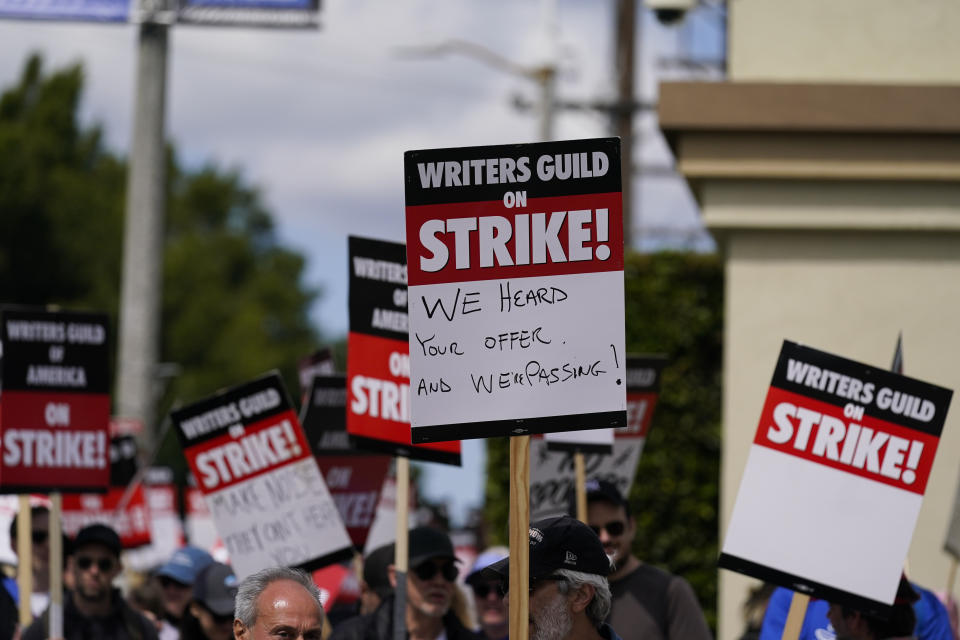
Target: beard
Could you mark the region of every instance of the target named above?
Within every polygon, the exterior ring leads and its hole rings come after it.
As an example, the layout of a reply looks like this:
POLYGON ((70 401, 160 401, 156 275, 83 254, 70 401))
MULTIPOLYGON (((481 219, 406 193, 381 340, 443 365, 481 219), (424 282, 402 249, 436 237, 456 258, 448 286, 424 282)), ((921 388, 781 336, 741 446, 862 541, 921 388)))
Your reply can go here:
POLYGON ((570 631, 572 627, 572 619, 566 605, 565 597, 559 592, 554 599, 533 617, 534 628, 529 640, 562 640, 570 631))

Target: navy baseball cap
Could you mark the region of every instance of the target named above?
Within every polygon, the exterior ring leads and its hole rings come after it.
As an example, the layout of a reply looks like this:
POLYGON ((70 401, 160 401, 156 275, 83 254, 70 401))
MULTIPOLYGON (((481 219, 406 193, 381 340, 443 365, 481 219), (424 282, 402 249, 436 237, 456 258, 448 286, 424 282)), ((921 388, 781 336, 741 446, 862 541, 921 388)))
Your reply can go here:
POLYGON ((98 544, 107 548, 114 556, 119 557, 122 549, 121 541, 118 535, 114 529, 106 525, 97 523, 89 525, 79 530, 74 539, 72 547, 75 552, 84 546, 91 544, 98 544))
POLYGON ((184 546, 173 553, 170 559, 155 572, 157 576, 170 578, 184 585, 192 586, 201 571, 214 562, 212 556, 205 550, 192 546, 184 546))
POLYGON ((438 558, 457 560, 449 535, 438 529, 426 525, 410 530, 408 539, 409 551, 408 560, 410 569, 428 560, 438 558))
MULTIPOLYGON (((596 533, 585 524, 567 515, 537 521, 529 527, 529 555, 530 569, 529 574, 532 581, 550 576, 557 570, 563 569, 604 576, 610 574, 611 564, 596 533)), ((505 581, 509 575, 509 557, 494 563, 482 571, 481 575, 487 579, 505 581)))

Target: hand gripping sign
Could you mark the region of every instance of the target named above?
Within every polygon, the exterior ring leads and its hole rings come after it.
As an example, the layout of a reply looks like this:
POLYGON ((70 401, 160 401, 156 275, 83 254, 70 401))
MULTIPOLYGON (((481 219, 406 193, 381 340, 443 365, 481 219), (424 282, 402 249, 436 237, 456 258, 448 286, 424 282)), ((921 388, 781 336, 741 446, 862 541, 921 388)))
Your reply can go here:
POLYGON ((786 341, 784 342, 744 473, 719 562, 721 566, 813 596, 883 616, 893 602, 953 391, 786 341))
POLYGON ((625 426, 623 250, 618 139, 594 139, 536 144, 410 151, 405 154, 407 245, 408 252, 412 439, 414 443, 473 438, 625 426))
POLYGON ((272 373, 173 412, 171 416, 187 459, 239 578, 269 566, 297 566, 310 570, 351 556, 352 546, 336 507, 327 489, 278 374, 272 373))
POLYGON ((107 319, 105 314, 62 312, 10 307, 0 313, 0 343, 2 347, 2 392, 0 396, 0 436, 2 440, 2 459, 0 463, 0 489, 7 491, 105 491, 110 477, 108 438, 110 401, 109 394, 107 319))
POLYGON ((361 449, 459 466, 461 458, 459 441, 412 446, 410 423, 410 368, 408 335, 406 250, 402 244, 356 237, 349 237, 350 281, 349 301, 350 327, 348 339, 347 388, 347 429, 354 446, 361 449))

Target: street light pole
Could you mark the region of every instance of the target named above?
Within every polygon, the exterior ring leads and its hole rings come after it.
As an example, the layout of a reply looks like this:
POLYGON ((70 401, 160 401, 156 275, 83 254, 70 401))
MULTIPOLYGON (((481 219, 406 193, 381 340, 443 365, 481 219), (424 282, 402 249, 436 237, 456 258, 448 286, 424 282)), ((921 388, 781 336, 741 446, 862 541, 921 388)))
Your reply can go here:
POLYGON ((166 166, 164 142, 168 33, 168 26, 149 19, 140 25, 133 132, 128 170, 122 282, 120 307, 116 399, 116 415, 140 419, 144 424, 140 444, 140 451, 153 451, 155 411, 154 374, 158 358, 164 229, 166 166))

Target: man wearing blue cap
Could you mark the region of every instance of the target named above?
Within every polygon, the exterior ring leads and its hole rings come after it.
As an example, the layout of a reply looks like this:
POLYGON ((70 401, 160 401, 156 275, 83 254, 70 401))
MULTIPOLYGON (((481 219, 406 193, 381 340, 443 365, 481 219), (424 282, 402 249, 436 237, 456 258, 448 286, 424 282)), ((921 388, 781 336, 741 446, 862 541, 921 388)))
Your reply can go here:
POLYGON ((191 600, 194 584, 199 573, 213 563, 213 557, 203 549, 187 545, 175 551, 167 562, 157 569, 154 575, 160 585, 164 610, 164 621, 174 628, 179 628, 186 608, 191 600))

